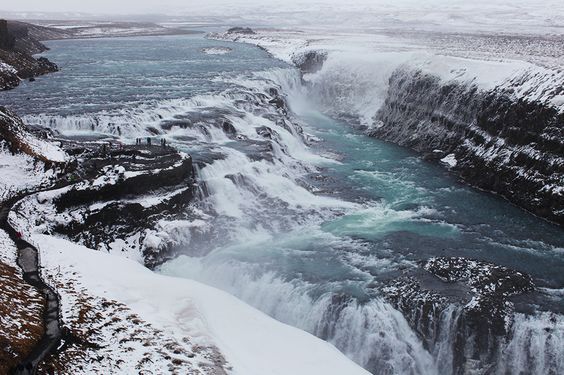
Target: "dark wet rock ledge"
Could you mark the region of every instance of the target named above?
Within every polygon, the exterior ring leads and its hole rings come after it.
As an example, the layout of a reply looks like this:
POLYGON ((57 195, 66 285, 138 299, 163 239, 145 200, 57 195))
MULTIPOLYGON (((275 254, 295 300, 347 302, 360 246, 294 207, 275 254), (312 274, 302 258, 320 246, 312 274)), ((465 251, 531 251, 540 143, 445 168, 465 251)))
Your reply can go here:
POLYGON ((66 142, 65 147, 78 156, 78 162, 76 170, 66 178, 79 181, 67 189, 63 189, 51 202, 56 209, 58 217, 63 217, 67 220, 59 220, 53 230, 89 247, 102 250, 129 251, 133 250, 142 254, 145 265, 152 267, 173 256, 169 244, 163 243, 152 244, 147 237, 151 236, 150 231, 160 219, 183 219, 187 213, 185 209, 192 201, 194 189, 194 171, 191 157, 171 147, 139 145, 125 146, 103 142, 66 142))
POLYGON ((134 258, 152 268, 174 256, 173 242, 156 229, 159 222, 189 221, 191 212, 188 208, 192 202, 195 188, 195 177, 192 156, 160 142, 158 138, 148 138, 134 145, 126 145, 113 138, 64 137, 48 129, 27 127, 14 113, 0 107, 0 139, 7 143, 12 153, 24 152, 39 162, 44 162, 45 170, 51 169, 56 170, 53 190, 32 195, 20 201, 14 210, 28 223, 23 227, 45 233, 57 233, 93 249, 115 252, 134 258), (29 140, 43 141, 57 145, 68 154, 68 160, 62 163, 52 163, 43 159, 26 146, 29 140))

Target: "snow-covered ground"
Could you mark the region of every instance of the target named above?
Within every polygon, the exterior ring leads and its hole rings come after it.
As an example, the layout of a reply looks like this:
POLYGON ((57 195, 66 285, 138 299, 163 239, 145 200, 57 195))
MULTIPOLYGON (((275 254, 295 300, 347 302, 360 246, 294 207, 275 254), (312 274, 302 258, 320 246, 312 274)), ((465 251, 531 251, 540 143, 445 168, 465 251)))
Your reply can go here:
POLYGON ((45 162, 63 163, 69 160, 69 156, 55 143, 40 138, 28 132, 24 124, 15 114, 0 108, 0 124, 3 128, 0 134, 0 201, 10 198, 16 192, 36 187, 47 182, 55 176, 56 172, 52 169, 45 169, 45 162))
POLYGON ((202 52, 209 55, 223 55, 231 52, 232 50, 231 48, 225 47, 207 47, 202 49, 202 52))
POLYGON ((26 154, 12 154, 7 148, 5 143, 0 140, 0 201, 11 198, 17 192, 36 187, 49 180, 53 175, 52 169, 44 173, 44 167, 42 163, 38 163, 30 156, 26 154))
MULTIPOLYGON (((228 363, 225 367, 230 373, 245 375, 263 375, 270 374, 291 375, 369 374, 331 345, 307 333, 279 322, 273 319, 224 292, 190 280, 168 277, 154 273, 134 261, 91 250, 63 239, 34 233, 32 240, 39 245, 44 272, 59 284, 73 282, 73 288, 60 290, 63 297, 63 308, 66 317, 72 316, 73 296, 68 293, 73 290, 84 290, 95 299, 102 298, 126 306, 140 320, 179 342, 188 337, 192 344, 192 348, 198 345, 209 349, 201 355, 195 355, 192 363, 204 373, 215 373, 207 370, 204 364, 210 365, 210 348, 217 347, 228 363)), ((120 360, 122 350, 115 340, 109 340, 109 348, 120 360)), ((134 346, 129 359, 143 355, 143 346, 138 350, 134 346)), ((162 363, 153 358, 154 363, 148 367, 158 371, 162 363)))
POLYGON ((68 21, 62 20, 57 22, 49 21, 33 21, 47 27, 65 32, 57 37, 60 38, 89 38, 112 37, 119 37, 151 35, 168 35, 182 33, 180 30, 149 22, 124 22, 102 21, 68 21))
POLYGON ((17 71, 14 67, 8 64, 1 61, 0 62, 0 73, 5 73, 3 72, 12 73, 14 74, 18 72, 17 71))

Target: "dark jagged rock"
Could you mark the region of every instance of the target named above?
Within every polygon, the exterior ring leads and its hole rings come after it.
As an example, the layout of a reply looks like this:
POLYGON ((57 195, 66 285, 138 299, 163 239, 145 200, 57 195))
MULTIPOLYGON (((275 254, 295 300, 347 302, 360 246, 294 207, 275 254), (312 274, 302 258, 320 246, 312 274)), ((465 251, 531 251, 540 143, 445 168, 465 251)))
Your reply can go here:
POLYGON ((14 44, 12 49, 16 50, 19 52, 31 55, 37 54, 49 50, 45 45, 41 43, 37 37, 31 35, 30 29, 33 25, 25 23, 14 21, 7 21, 8 29, 9 33, 13 36, 14 40, 14 44))
POLYGON ((6 20, 0 20, 0 49, 10 50, 14 48, 16 39, 14 34, 8 32, 8 24, 6 20))
POLYGON ((275 131, 268 127, 264 126, 256 128, 255 129, 256 133, 261 136, 268 139, 278 138, 279 136, 276 131, 275 131))
POLYGON ((282 97, 276 97, 270 100, 269 101, 270 104, 273 104, 279 109, 285 110, 286 108, 286 104, 282 97))
POLYGON ((35 54, 43 52, 47 50, 46 46, 39 41, 62 39, 72 37, 72 33, 69 29, 64 29, 41 26, 25 22, 9 20, 8 25, 9 31, 15 34, 18 39, 16 43, 19 49, 30 54, 35 54))
POLYGON ((314 73, 320 70, 327 59, 328 56, 326 52, 322 51, 309 51, 304 53, 295 55, 292 57, 292 61, 300 70, 304 74, 310 73, 314 73))
POLYGON ((20 83, 20 79, 29 79, 34 77, 52 72, 58 71, 57 65, 51 62, 47 58, 41 57, 36 59, 31 55, 46 51, 47 47, 29 35, 28 24, 17 22, 8 22, 4 20, 0 20, 0 89, 11 89, 16 87, 20 83))
POLYGON ((232 137, 236 136, 237 132, 235 128, 231 122, 227 120, 225 120, 224 122, 223 120, 222 128, 225 134, 226 134, 231 137, 232 137))
POLYGON ((505 89, 496 89, 489 91, 480 91, 476 86, 460 83, 442 83, 438 77, 419 72, 398 70, 390 77, 388 95, 384 104, 375 117, 378 126, 372 129, 370 135, 408 147, 422 153, 431 161, 450 154, 457 163, 450 168, 472 185, 497 193, 531 212, 564 226, 564 195, 561 190, 564 182, 564 114, 548 104, 515 98, 505 89))
POLYGON ((513 322, 514 305, 510 298, 532 292, 535 288, 531 277, 523 273, 490 263, 461 258, 438 257, 430 259, 422 264, 420 270, 414 271, 389 283, 382 291, 386 299, 402 312, 411 326, 423 340, 428 350, 435 351, 439 345, 447 344, 453 361, 445 371, 462 374, 467 369, 472 367, 484 372, 499 354, 507 339, 513 322), (444 338, 445 332, 449 332, 453 337, 444 338))
MULTIPOLYGON (((55 203, 59 211, 74 206, 86 204, 95 200, 99 201, 120 199, 119 198, 144 194, 154 190, 166 187, 179 185, 192 177, 193 173, 192 160, 189 158, 182 160, 178 157, 168 158, 164 163, 156 158, 149 164, 144 167, 149 168, 154 168, 153 172, 143 171, 137 175, 128 178, 122 177, 123 173, 119 169, 109 170, 101 170, 105 176, 98 177, 107 180, 100 182, 101 186, 87 186, 83 188, 72 189, 57 199, 55 203), (116 181, 111 180, 116 177, 116 181)), ((119 164, 124 164, 124 160, 122 157, 119 164)), ((119 156, 119 154, 111 156, 114 157, 119 156)), ((111 159, 106 162, 112 162, 111 159)))
POLYGON ((251 35, 255 34, 255 33, 251 28, 247 27, 233 27, 229 29, 228 28, 227 33, 232 34, 236 34, 251 35))
POLYGON ((153 267, 174 256, 171 244, 164 243, 156 247, 148 245, 143 241, 160 219, 185 219, 188 214, 186 207, 192 202, 194 193, 194 174, 192 158, 169 147, 153 146, 112 146, 95 142, 63 140, 66 149, 77 158, 77 164, 73 173, 68 175, 70 187, 63 189, 55 196, 47 200, 38 202, 46 213, 40 220, 51 221, 50 230, 63 234, 94 249, 110 249, 112 243, 118 242, 125 243, 124 248, 142 253, 146 266, 153 267), (53 224, 53 215, 66 219, 53 224))

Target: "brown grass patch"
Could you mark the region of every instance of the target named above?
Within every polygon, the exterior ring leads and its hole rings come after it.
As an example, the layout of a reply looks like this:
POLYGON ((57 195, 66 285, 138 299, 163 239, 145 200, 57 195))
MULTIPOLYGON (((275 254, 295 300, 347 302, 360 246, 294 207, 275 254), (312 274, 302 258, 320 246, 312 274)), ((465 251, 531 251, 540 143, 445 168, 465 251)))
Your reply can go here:
POLYGON ((31 286, 24 281, 18 269, 0 262, 0 374, 5 374, 29 354, 44 332, 42 314, 45 303, 44 297, 31 286))

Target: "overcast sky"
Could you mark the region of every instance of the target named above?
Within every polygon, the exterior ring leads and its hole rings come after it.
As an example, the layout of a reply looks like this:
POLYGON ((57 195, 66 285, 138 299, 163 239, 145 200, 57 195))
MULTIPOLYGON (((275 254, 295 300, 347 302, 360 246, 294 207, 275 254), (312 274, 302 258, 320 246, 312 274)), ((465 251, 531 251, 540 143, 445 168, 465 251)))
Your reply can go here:
POLYGON ((212 16, 216 23, 220 19, 231 25, 242 25, 282 27, 303 27, 310 25, 331 28, 355 27, 361 29, 402 25, 406 27, 438 27, 453 30, 482 30, 500 28, 506 31, 538 30, 538 32, 564 34, 564 0, 308 0, 105 0, 0 0, 0 16, 5 12, 4 18, 28 19, 94 19, 159 20, 168 19, 189 20, 199 19, 203 16, 212 16), (151 18, 155 14, 167 16, 151 18), (148 17, 140 17, 144 14, 152 15, 148 17), (58 13, 54 14, 42 14, 43 12, 58 13))
POLYGON ((421 9, 446 8, 454 10, 472 7, 513 7, 525 9, 539 7, 549 7, 554 4, 555 0, 475 0, 471 1, 465 0, 312 0, 308 1, 302 0, 19 0, 15 1, 1 1, 0 10, 9 11, 44 12, 71 12, 127 14, 153 13, 170 14, 176 11, 189 12, 194 9, 200 12, 206 8, 214 8, 215 12, 225 4, 229 5, 223 9, 227 11, 232 11, 238 7, 243 8, 253 7, 267 10, 273 6, 279 8, 290 6, 295 9, 300 7, 311 8, 313 4, 340 6, 348 9, 352 5, 357 7, 370 4, 372 8, 398 8, 421 9))
MULTIPOLYGON (((157 13, 167 14, 178 10, 187 11, 194 8, 200 11, 208 7, 216 8, 222 5, 228 4, 230 9, 234 6, 248 7, 250 5, 268 6, 270 4, 290 3, 295 4, 311 4, 313 1, 294 0, 190 0, 19 0, 15 1, 8 1, 0 5, 0 9, 10 11, 45 12, 70 12, 103 13, 120 13, 124 14, 157 13)), ((314 0, 314 2, 319 3, 333 4, 337 3, 346 4, 345 0, 314 0)), ((370 2, 370 0, 361 0, 357 2, 370 2)))

